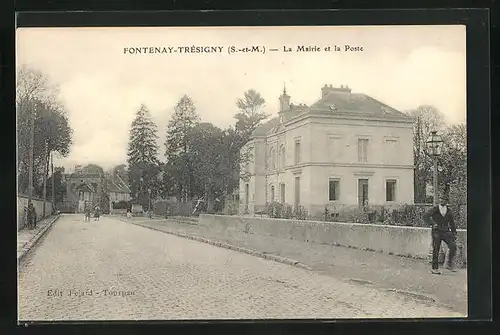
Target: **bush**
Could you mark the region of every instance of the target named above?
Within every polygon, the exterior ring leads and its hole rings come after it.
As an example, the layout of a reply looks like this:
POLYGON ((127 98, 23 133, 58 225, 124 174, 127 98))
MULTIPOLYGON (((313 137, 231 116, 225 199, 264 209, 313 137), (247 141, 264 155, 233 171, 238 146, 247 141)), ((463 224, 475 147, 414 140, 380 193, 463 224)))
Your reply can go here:
POLYGON ((281 203, 277 202, 272 202, 267 204, 264 211, 270 218, 282 218, 283 206, 281 203))
POLYGON ((392 219, 396 225, 404 226, 421 227, 426 226, 423 220, 423 214, 425 213, 426 209, 421 206, 412 205, 406 204, 402 204, 399 208, 392 211, 392 219))
POLYGON ((239 206, 238 202, 233 201, 229 201, 226 206, 225 210, 225 214, 230 215, 237 215, 238 213, 239 206))
POLYGON ((295 219, 302 220, 306 220, 308 217, 308 213, 306 209, 303 206, 299 205, 294 207, 293 216, 295 219))
POLYGON ((290 219, 294 218, 299 220, 303 220, 307 219, 308 214, 306 210, 305 210, 303 206, 296 206, 295 208, 288 204, 284 204, 277 202, 271 202, 266 205, 265 210, 266 214, 270 217, 273 218, 290 219))
POLYGON ((354 212, 351 216, 351 222, 358 223, 366 224, 370 223, 368 212, 363 210, 361 210, 354 212))

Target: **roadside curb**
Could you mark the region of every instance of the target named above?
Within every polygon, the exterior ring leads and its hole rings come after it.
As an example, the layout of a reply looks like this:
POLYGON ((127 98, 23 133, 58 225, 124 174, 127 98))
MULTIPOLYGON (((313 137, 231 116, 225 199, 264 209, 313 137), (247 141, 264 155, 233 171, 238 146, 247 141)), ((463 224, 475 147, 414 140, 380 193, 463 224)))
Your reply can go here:
POLYGON ((200 242, 227 249, 244 253, 261 258, 274 261, 285 264, 301 268, 307 270, 311 270, 310 267, 298 261, 267 253, 230 244, 223 242, 218 241, 214 241, 209 239, 197 236, 174 231, 161 229, 138 223, 124 221, 132 224, 153 230, 168 234, 177 236, 200 242))
POLYGON ((24 259, 24 258, 40 239, 53 225, 59 218, 61 214, 57 214, 46 226, 42 229, 30 240, 23 246, 21 250, 21 254, 17 257, 18 262, 19 262, 24 259))

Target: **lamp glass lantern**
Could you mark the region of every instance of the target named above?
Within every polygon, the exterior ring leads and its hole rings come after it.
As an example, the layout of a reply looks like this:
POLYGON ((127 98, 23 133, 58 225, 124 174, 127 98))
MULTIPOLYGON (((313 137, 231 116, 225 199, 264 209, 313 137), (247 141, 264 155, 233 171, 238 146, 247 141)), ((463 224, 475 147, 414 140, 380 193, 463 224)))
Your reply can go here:
POLYGON ((437 131, 432 131, 430 136, 426 143, 429 154, 436 157, 440 155, 441 153, 442 146, 443 142, 441 138, 437 133, 437 131))

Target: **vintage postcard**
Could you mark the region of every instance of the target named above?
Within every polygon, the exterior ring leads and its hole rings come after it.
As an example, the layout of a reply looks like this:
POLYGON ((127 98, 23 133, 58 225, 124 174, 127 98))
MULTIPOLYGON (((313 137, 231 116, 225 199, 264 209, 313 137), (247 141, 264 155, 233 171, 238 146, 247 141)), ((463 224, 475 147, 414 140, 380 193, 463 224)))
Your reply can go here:
POLYGON ((321 319, 424 318, 467 318, 467 213, 466 26, 346 26, 55 28, 18 28, 16 35, 16 81, 18 198, 18 321, 106 320, 321 319))

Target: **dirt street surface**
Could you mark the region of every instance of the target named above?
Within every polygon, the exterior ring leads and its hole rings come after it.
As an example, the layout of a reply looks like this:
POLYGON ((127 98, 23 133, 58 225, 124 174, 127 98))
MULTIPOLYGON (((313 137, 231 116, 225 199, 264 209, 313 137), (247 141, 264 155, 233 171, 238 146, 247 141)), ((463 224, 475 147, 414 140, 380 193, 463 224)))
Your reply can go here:
POLYGON ((202 243, 166 234, 124 222, 112 217, 104 217, 98 222, 85 223, 81 215, 63 215, 20 265, 19 284, 19 320, 152 320, 193 319, 341 318, 371 318, 464 317, 460 314, 433 303, 427 303, 414 298, 354 283, 348 283, 329 276, 202 243))

